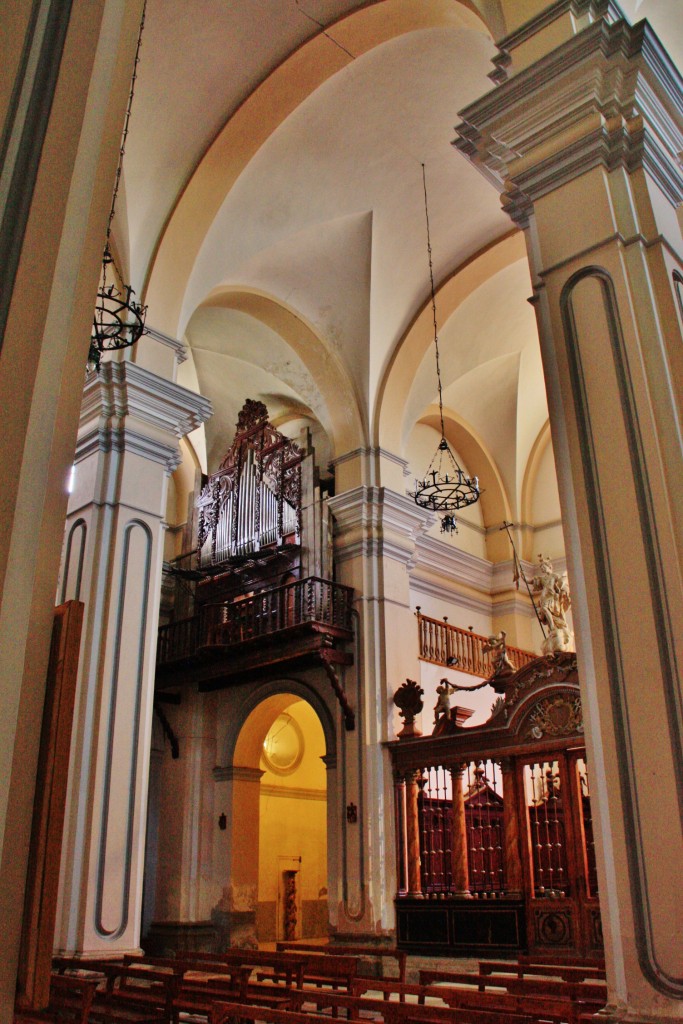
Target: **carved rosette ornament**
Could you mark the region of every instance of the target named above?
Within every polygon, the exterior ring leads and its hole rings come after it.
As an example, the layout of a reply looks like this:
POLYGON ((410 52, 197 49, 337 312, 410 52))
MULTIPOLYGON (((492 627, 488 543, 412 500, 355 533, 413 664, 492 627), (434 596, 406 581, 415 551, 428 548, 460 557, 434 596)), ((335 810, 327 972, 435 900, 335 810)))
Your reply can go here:
POLYGON ((422 711, 424 691, 415 680, 406 679, 406 682, 401 685, 394 694, 393 701, 404 721, 403 729, 397 734, 399 738, 421 735, 421 731, 414 725, 414 718, 422 711))

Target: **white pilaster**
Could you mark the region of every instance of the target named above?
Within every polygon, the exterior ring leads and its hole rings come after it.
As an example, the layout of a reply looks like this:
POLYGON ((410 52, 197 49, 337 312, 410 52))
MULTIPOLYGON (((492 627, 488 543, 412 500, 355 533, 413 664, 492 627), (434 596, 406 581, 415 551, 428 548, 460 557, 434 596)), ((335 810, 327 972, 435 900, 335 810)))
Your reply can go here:
POLYGON ((179 463, 178 439, 211 415, 208 401, 133 362, 107 362, 86 381, 77 446, 74 488, 69 502, 59 599, 79 598, 86 603, 69 777, 56 936, 57 949, 71 952, 119 953, 139 947, 147 792, 167 477, 179 463))
MULTIPOLYGON (((646 21, 629 27, 614 3, 592 4, 593 23, 539 59, 517 61, 518 73, 461 113, 457 145, 501 191, 504 209, 526 231, 562 503, 588 742, 610 1001, 606 1019, 632 1022, 683 1021, 683 906, 679 876, 683 847, 683 716, 682 679, 683 592, 681 581, 683 465, 680 420, 683 341, 676 305, 674 271, 680 272, 683 247, 676 212, 683 200, 683 81, 646 21)), ((526 25, 510 46, 534 52, 549 22, 526 25)))

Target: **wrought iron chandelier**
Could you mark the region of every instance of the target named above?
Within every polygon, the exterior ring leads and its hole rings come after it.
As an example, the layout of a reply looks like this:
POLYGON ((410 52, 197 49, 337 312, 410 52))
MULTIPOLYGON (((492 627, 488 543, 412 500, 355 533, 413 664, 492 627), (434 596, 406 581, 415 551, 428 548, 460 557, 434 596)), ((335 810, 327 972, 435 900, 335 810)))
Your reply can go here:
POLYGON ((457 531, 456 512, 477 502, 480 494, 478 478, 467 476, 458 463, 445 437, 441 378, 440 369, 435 294, 425 168, 424 162, 422 168, 427 236, 427 250, 429 267, 439 405, 441 439, 424 478, 415 482, 415 491, 410 493, 418 506, 435 512, 441 516, 441 532, 451 534, 457 531))
POLYGON ((135 344, 145 332, 145 319, 147 307, 135 301, 132 287, 125 283, 113 256, 111 241, 111 232, 122 171, 123 160, 136 81, 142 35, 145 21, 146 4, 145 0, 140 23, 129 96, 125 117, 114 188, 107 227, 105 245, 103 254, 100 287, 97 293, 88 360, 88 369, 99 369, 102 353, 127 348, 135 344))

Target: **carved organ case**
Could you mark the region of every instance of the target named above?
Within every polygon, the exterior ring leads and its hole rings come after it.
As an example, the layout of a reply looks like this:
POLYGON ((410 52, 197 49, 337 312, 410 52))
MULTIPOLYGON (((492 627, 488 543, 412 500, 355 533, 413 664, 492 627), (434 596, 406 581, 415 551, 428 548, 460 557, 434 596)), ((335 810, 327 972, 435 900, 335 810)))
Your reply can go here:
MULTIPOLYGON (((262 402, 247 400, 239 415, 235 437, 216 472, 209 477, 198 498, 196 507, 199 568, 211 579, 212 599, 218 589, 229 593, 249 592, 308 576, 332 578, 330 530, 314 450, 306 436, 297 444, 269 423, 267 408, 262 402)), ((196 598, 202 599, 201 583, 196 598)))

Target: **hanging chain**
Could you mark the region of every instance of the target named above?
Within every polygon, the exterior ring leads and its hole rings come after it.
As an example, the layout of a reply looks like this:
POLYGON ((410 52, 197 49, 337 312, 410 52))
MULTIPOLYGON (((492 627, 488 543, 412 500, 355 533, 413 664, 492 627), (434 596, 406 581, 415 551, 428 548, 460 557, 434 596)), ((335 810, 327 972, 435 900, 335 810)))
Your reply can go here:
POLYGON ((105 248, 105 258, 108 253, 120 280, 122 280, 119 269, 116 265, 110 247, 110 239, 112 226, 119 189, 126 143, 129 130, 129 125, 137 75, 137 69, 140 57, 141 41, 145 23, 147 0, 144 0, 134 60, 130 91, 125 115, 117 168, 111 206, 107 226, 105 248))
POLYGON ((428 206, 425 166, 422 162, 422 169, 427 235, 427 247, 429 267, 434 336, 438 388, 441 437, 445 439, 445 433, 443 412, 442 387, 439 356, 438 335, 432 255, 428 206))

